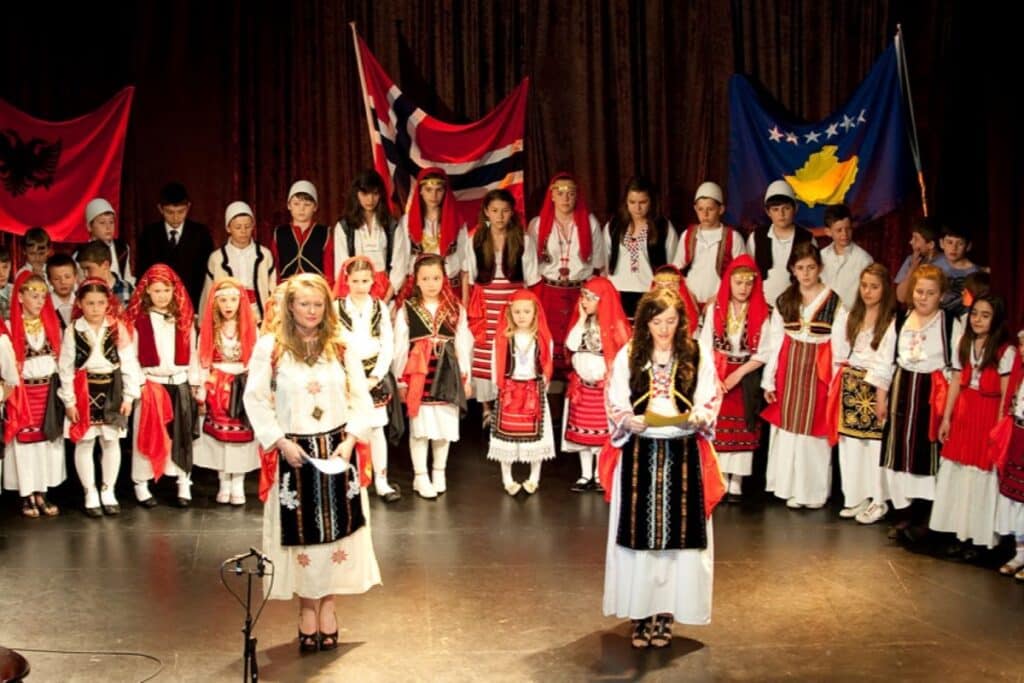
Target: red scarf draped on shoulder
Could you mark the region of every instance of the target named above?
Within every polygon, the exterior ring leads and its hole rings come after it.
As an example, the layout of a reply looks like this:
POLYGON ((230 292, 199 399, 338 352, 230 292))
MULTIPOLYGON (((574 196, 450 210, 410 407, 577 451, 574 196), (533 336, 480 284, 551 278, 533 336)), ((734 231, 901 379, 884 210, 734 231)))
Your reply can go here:
POLYGON ((550 382, 553 371, 552 348, 552 337, 547 324, 543 307, 538 297, 528 289, 516 290, 503 307, 498 319, 498 330, 495 336, 495 351, 493 360, 495 364, 498 392, 504 389, 506 377, 508 348, 510 336, 515 331, 508 323, 512 304, 518 301, 532 301, 535 310, 537 329, 535 339, 539 355, 542 373, 546 383, 550 382))
POLYGON ((228 277, 216 280, 213 284, 207 298, 201 321, 198 344, 199 348, 199 360, 201 367, 209 369, 212 365, 216 343, 214 319, 218 293, 233 288, 239 292, 239 304, 236 314, 236 322, 241 348, 241 363, 247 365, 257 338, 257 330, 254 316, 242 283, 236 279, 228 277))
MULTIPOLYGON (((597 320, 600 329, 602 350, 606 366, 609 372, 617 352, 632 338, 632 330, 622 306, 618 292, 610 280, 601 276, 594 276, 587 280, 582 287, 598 297, 597 320)), ((581 315, 579 303, 573 309, 566 329, 571 331, 579 321, 581 315)))
POLYGON ((576 226, 579 239, 579 254, 582 261, 589 262, 592 254, 590 215, 582 189, 574 177, 569 172, 558 172, 549 183, 546 195, 540 213, 538 225, 538 256, 543 256, 547 248, 547 243, 554 225, 555 209, 551 194, 554 186, 559 180, 571 180, 576 186, 576 202, 573 214, 573 220, 576 226))
POLYGON ((175 352, 175 365, 188 365, 190 360, 191 332, 193 324, 194 310, 183 284, 177 274, 166 264, 155 264, 147 270, 139 280, 130 300, 124 316, 124 322, 130 333, 134 335, 142 330, 139 340, 139 362, 142 367, 151 367, 159 364, 155 346, 151 321, 149 317, 149 305, 144 300, 147 290, 152 284, 160 282, 170 285, 173 290, 173 300, 177 306, 175 352))
MULTIPOLYGON (((453 243, 457 240, 459 227, 455 200, 449 179, 445 171, 436 167, 428 167, 421 170, 417 176, 416 183, 410 190, 407 212, 407 225, 411 241, 418 245, 422 243, 423 233, 423 207, 419 187, 422 182, 430 177, 441 178, 445 186, 445 192, 440 209, 439 232, 439 252, 441 256, 446 256, 453 243)), ((447 274, 453 276, 458 274, 447 274)))

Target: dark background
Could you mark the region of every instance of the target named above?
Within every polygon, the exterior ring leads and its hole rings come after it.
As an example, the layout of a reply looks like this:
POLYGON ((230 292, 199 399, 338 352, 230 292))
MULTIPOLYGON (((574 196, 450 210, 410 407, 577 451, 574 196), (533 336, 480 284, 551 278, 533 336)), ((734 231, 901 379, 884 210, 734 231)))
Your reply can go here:
MULTIPOLYGON (((67 119, 96 108, 126 84, 137 85, 125 158, 121 224, 125 235, 157 217, 155 205, 161 184, 174 178, 185 182, 193 198, 193 217, 208 223, 220 244, 223 208, 238 197, 253 204, 263 241, 276 221, 285 219, 285 195, 292 180, 306 176, 320 188, 320 219, 331 224, 341 212, 350 177, 371 160, 349 25, 352 20, 395 82, 429 112, 452 121, 475 120, 490 110, 524 75, 532 77, 526 136, 528 210, 534 214, 549 176, 568 168, 581 178, 593 210, 603 222, 618 203, 624 182, 637 171, 651 175, 663 188, 667 212, 679 226, 690 222, 693 189, 707 177, 726 185, 728 133, 727 80, 734 71, 749 74, 791 111, 810 120, 822 119, 843 103, 892 39, 897 22, 903 24, 931 213, 973 231, 975 261, 991 266, 997 289, 1010 297, 1013 322, 1024 320, 1024 308, 1012 288, 1024 243, 1021 239, 1024 135, 1009 97, 1020 81, 1019 32, 1009 4, 984 3, 787 0, 752 2, 604 2, 585 0, 480 3, 459 1, 243 2, 236 0, 57 6, 39 2, 7 3, 0 18, 0 97, 42 119, 67 119)), ((900 213, 863 227, 856 239, 892 268, 907 254, 908 222, 922 210, 915 196, 900 213)))

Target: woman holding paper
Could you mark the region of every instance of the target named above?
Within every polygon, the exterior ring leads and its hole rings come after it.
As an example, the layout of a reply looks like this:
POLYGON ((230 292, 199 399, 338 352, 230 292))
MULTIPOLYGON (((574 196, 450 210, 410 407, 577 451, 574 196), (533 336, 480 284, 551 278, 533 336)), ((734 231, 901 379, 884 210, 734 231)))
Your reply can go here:
POLYGON ((687 333, 686 307, 676 292, 660 288, 644 294, 639 303, 632 341, 620 350, 614 361, 607 391, 609 417, 614 427, 610 443, 622 453, 607 448, 602 455, 602 481, 612 482, 603 613, 632 619, 632 646, 639 648, 668 646, 673 620, 689 624, 710 623, 713 571, 711 510, 724 494, 724 483, 708 438, 719 408, 714 363, 709 349, 703 347, 687 333))
POLYGON ((274 575, 265 588, 268 598, 288 600, 299 595, 299 651, 335 650, 339 642, 333 595, 363 593, 381 581, 371 539, 367 497, 361 494, 359 464, 352 459, 356 436, 345 428, 355 423, 352 406, 367 389, 359 360, 346 361, 339 335, 340 325, 326 280, 317 275, 303 274, 292 277, 285 286, 275 333, 262 336, 253 350, 244 402, 258 440, 265 451, 278 451, 276 473, 264 508, 263 549, 274 564, 274 575))

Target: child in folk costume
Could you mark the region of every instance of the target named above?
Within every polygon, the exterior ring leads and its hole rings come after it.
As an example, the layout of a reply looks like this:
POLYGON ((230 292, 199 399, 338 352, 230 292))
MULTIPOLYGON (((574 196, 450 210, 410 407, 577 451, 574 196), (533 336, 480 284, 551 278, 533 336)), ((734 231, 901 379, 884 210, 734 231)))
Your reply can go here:
POLYGON ((423 254, 417 260, 413 269, 414 289, 397 313, 395 323, 395 351, 393 371, 398 380, 399 391, 407 405, 409 418, 410 450, 414 472, 413 490, 424 498, 435 498, 446 491, 446 466, 450 444, 459 439, 460 411, 465 410, 465 399, 473 393, 469 373, 472 349, 472 339, 464 309, 448 285, 442 257, 435 254, 423 254), (427 466, 428 445, 433 448, 433 477, 429 477, 427 466))
MULTIPOLYGON (((877 351, 896 313, 895 290, 887 270, 882 264, 874 263, 866 267, 860 277, 859 288, 851 310, 839 309, 832 328, 832 357, 835 371, 829 393, 828 417, 831 437, 838 442, 841 480, 845 505, 839 514, 843 518, 854 518, 862 524, 875 523, 888 512, 885 493, 883 472, 879 466, 883 426, 876 412, 876 389, 865 381, 866 374, 879 361, 877 351)), ((881 362, 890 362, 890 357, 881 362)))
POLYGON ((375 487, 377 494, 386 502, 395 502, 401 498, 401 490, 388 481, 388 443, 396 445, 404 430, 404 426, 396 383, 391 368, 395 348, 391 316, 383 300, 390 288, 386 273, 376 272, 369 256, 355 256, 344 261, 340 269, 334 295, 341 328, 341 337, 347 354, 353 354, 366 378, 372 404, 360 406, 354 404, 350 422, 358 431, 369 433, 369 452, 375 475, 375 487))
POLYGON ((22 497, 22 514, 28 517, 53 516, 59 514, 59 509, 46 498, 47 489, 59 485, 66 477, 63 437, 64 406, 59 398, 58 357, 61 345, 61 328, 45 279, 26 269, 15 279, 10 315, 10 331, 15 359, 21 380, 8 401, 5 440, 8 444, 5 470, 3 474, 3 488, 18 491, 22 497))
POLYGON ((742 496, 742 479, 752 473, 753 452, 760 443, 761 370, 769 347, 769 310, 765 299, 758 269, 752 258, 743 254, 729 262, 724 270, 716 298, 707 304, 699 338, 702 346, 713 353, 717 380, 722 394, 722 401, 716 425, 714 445, 719 458, 720 469, 727 479, 729 497, 742 496))
POLYGON ((623 308, 633 313, 642 294, 649 290, 655 269, 670 262, 675 255, 678 238, 676 230, 670 221, 660 213, 657 190, 653 183, 644 177, 637 176, 630 179, 626 187, 626 191, 617 213, 606 225, 603 232, 605 249, 608 256, 607 275, 619 293, 623 308))
POLYGON ((125 322, 132 334, 135 353, 142 371, 142 384, 139 409, 135 413, 133 432, 135 441, 132 462, 132 475, 137 499, 144 508, 157 505, 147 482, 167 475, 177 478, 177 506, 188 507, 191 503, 191 471, 193 463, 193 441, 198 438, 198 407, 192 391, 198 392, 198 365, 192 362, 196 342, 192 306, 182 283, 174 271, 164 264, 155 264, 142 275, 125 314, 125 322))
POLYGON ((247 302, 251 307, 257 326, 262 319, 264 308, 277 283, 277 276, 272 252, 253 238, 256 225, 253 210, 246 202, 234 201, 228 205, 225 211, 225 229, 229 238, 222 246, 210 253, 207 260, 206 275, 199 310, 205 312, 210 291, 215 281, 230 277, 238 281, 247 302))
POLYGON ((418 174, 415 186, 411 188, 407 212, 400 221, 398 231, 402 236, 395 241, 409 246, 396 250, 393 259, 393 279, 399 275, 404 279, 403 289, 399 296, 400 301, 407 298, 415 285, 414 278, 410 277, 412 263, 422 254, 434 254, 442 257, 445 274, 453 291, 462 294, 460 278, 462 268, 462 257, 465 250, 466 230, 459 222, 455 196, 451 189, 447 174, 441 168, 427 167, 418 174))
POLYGON ((398 229, 399 224, 391 214, 384 180, 375 169, 364 169, 353 179, 347 199, 345 213, 334 228, 335 263, 340 264, 350 258, 361 255, 368 257, 375 271, 386 275, 390 286, 379 298, 387 303, 402 289, 407 271, 407 256, 410 251, 407 231, 398 229), (403 268, 392 267, 399 262, 406 263, 403 268))
POLYGON ((194 464, 218 471, 219 487, 215 499, 218 504, 245 505, 245 474, 260 467, 258 448, 250 421, 246 415, 242 401, 248 374, 247 366, 257 339, 257 329, 249 299, 241 282, 232 277, 215 280, 207 292, 207 298, 200 325, 197 360, 199 388, 196 397, 204 416, 199 442, 196 446, 194 464))
POLYGON ((909 276, 908 287, 914 306, 907 314, 898 315, 887 331, 878 348, 878 360, 864 379, 878 389, 875 408, 878 419, 884 423, 881 462, 884 472, 884 489, 900 518, 889 531, 890 538, 896 538, 905 532, 914 540, 925 533, 935 493, 935 476, 938 465, 940 445, 938 438, 948 381, 944 371, 950 367, 954 339, 959 337, 960 326, 952 315, 940 310, 940 299, 946 288, 946 277, 938 267, 930 264, 916 267, 909 276))
POLYGON ((607 278, 596 276, 587 280, 580 291, 580 299, 571 319, 565 348, 572 353, 571 360, 573 371, 570 375, 567 391, 562 449, 567 452, 578 452, 582 473, 570 489, 575 492, 592 491, 604 492, 596 466, 596 456, 609 437, 608 420, 604 399, 607 378, 617 351, 628 342, 632 332, 615 286, 607 278))
MULTIPOLYGON (((17 387, 20 381, 15 355, 7 325, 3 318, 0 318, 0 433, 6 433, 6 428, 8 407, 7 400, 11 394, 17 387)), ((10 450, 5 443, 6 437, 0 443, 0 482, 2 482, 5 456, 5 452, 10 450)))
POLYGON ((999 492, 995 520, 996 534, 1015 536, 1016 551, 1013 557, 999 568, 1001 574, 1014 577, 1024 583, 1024 380, 1024 367, 1021 362, 1024 357, 1024 329, 1017 333, 1018 351, 1002 410, 1003 416, 992 432, 991 451, 990 457, 996 464, 999 475, 999 492))
MULTIPOLYGON (((976 298, 969 309, 969 323, 958 343, 952 360, 953 370, 938 436, 942 443, 939 470, 936 478, 935 495, 929 526, 932 530, 955 533, 959 542, 971 540, 975 546, 994 547, 998 541, 994 526, 999 487, 998 475, 987 447, 988 436, 997 423, 1007 388, 1016 352, 1007 327, 1005 302, 992 294, 976 298)), ((949 553, 954 554, 962 548, 954 546, 949 553)), ((973 555, 974 549, 964 549, 973 555)))
POLYGON ((274 229, 272 247, 278 279, 282 281, 296 274, 312 273, 324 276, 330 286, 334 281, 334 250, 332 229, 315 221, 318 205, 318 192, 313 183, 307 180, 297 180, 289 189, 287 204, 291 223, 278 226, 274 229))
POLYGON ((114 492, 121 462, 120 439, 127 435, 127 426, 134 402, 139 396, 140 372, 127 329, 116 317, 121 305, 105 279, 86 279, 78 286, 72 323, 64 334, 59 360, 61 392, 67 419, 67 436, 75 445, 75 466, 85 493, 85 515, 95 518, 118 514, 121 510, 114 492), (97 440, 101 449, 101 486, 97 489, 94 453, 97 440))
POLYGON ((719 403, 712 354, 685 331, 685 310, 678 295, 671 290, 647 292, 639 303, 633 339, 616 354, 607 389, 608 413, 614 429, 609 446, 601 454, 602 479, 610 486, 610 509, 605 568, 603 613, 632 619, 632 644, 634 648, 665 647, 671 643, 673 621, 690 624, 709 624, 711 617, 713 574, 713 531, 710 513, 724 494, 724 484, 706 434, 713 427, 719 403))
POLYGON ((537 247, 542 286, 537 293, 541 299, 554 341, 554 374, 560 380, 567 375, 570 365, 564 346, 569 320, 578 299, 579 289, 585 280, 601 271, 607 265, 600 226, 589 210, 576 180, 569 174, 563 172, 555 175, 551 182, 539 216, 530 222, 528 230, 537 247))
POLYGON ((687 317, 686 323, 688 333, 694 335, 699 327, 700 317, 699 309, 687 287, 685 279, 679 269, 673 265, 666 265, 655 269, 655 273, 651 286, 651 290, 662 289, 668 289, 677 293, 683 303, 687 317))
POLYGON ((820 281, 822 264, 819 252, 812 243, 804 242, 793 246, 788 265, 793 282, 779 297, 771 318, 768 353, 762 383, 768 405, 761 415, 771 424, 765 489, 786 500, 787 507, 817 509, 824 505, 829 495, 831 479, 831 449, 827 437, 826 405, 829 382, 832 373, 830 337, 835 315, 840 306, 839 297, 820 281))
POLYGON ((671 262, 683 272, 688 288, 697 302, 703 306, 715 299, 719 291, 724 271, 732 260, 746 252, 742 235, 737 230, 721 223, 726 209, 721 187, 713 182, 705 181, 697 189, 694 196, 694 211, 698 220, 696 224, 688 226, 680 236, 678 248, 671 262))
POLYGON ((552 370, 552 341, 540 302, 532 292, 524 289, 516 292, 504 307, 500 317, 501 324, 493 343, 494 349, 493 380, 498 389, 498 399, 487 458, 501 463, 502 483, 507 493, 514 497, 521 489, 532 495, 538 489, 542 462, 556 456, 551 419, 546 396, 552 370), (530 463, 530 477, 521 484, 513 479, 512 466, 514 462, 530 463))
POLYGON ((532 237, 525 233, 521 220, 515 209, 515 199, 507 190, 497 189, 489 191, 482 201, 479 222, 467 242, 462 261, 464 271, 462 275, 463 301, 467 308, 468 321, 474 340, 472 371, 475 397, 483 405, 483 418, 485 429, 491 425, 493 403, 497 395, 496 386, 492 380, 494 339, 503 323, 500 316, 507 301, 517 290, 535 285, 539 280, 536 251, 532 237))

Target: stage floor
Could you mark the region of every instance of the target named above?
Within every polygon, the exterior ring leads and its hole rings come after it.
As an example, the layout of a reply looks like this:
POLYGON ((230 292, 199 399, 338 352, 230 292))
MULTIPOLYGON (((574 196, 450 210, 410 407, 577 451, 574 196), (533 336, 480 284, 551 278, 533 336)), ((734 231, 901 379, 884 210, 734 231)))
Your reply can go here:
MULTIPOLYGON (((561 680, 1022 680, 1021 645, 1024 641, 1024 586, 989 569, 907 551, 886 539, 885 526, 864 527, 838 518, 834 509, 794 512, 762 496, 715 512, 715 587, 712 625, 704 627, 677 626, 675 643, 664 651, 632 651, 627 621, 601 615, 607 507, 600 495, 569 493, 578 465, 574 455, 546 464, 540 490, 532 497, 509 498, 501 488, 497 464, 487 462, 479 435, 454 449, 449 468, 449 493, 433 502, 411 496, 408 456, 397 454, 392 477, 407 495, 391 507, 373 497, 371 526, 384 584, 363 595, 338 598, 341 646, 336 652, 299 656, 296 643, 297 602, 270 602, 256 628, 261 679, 266 681, 561 680)), ((174 484, 162 482, 156 493, 162 504, 151 511, 135 507, 128 487, 119 493, 125 508, 120 518, 89 519, 72 507, 55 519, 23 520, 11 492, 3 494, 0 517, 0 644, 19 650, 32 662, 30 681, 142 681, 158 669, 156 662, 130 656, 37 653, 29 649, 129 651, 149 654, 163 662, 157 681, 231 681, 240 679, 243 612, 221 584, 217 568, 224 559, 260 543, 261 507, 255 496, 255 474, 249 480, 250 501, 243 510, 214 505, 215 479, 209 472, 198 475, 193 508, 183 511, 169 506, 174 484)), ((81 505, 77 482, 65 484, 56 497, 69 505, 81 505)))

